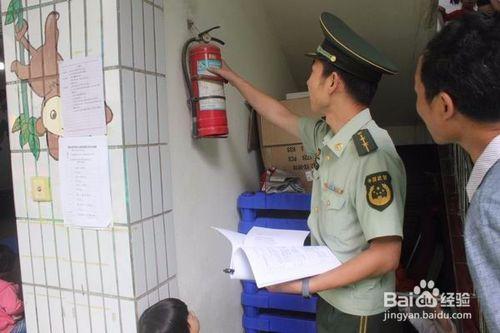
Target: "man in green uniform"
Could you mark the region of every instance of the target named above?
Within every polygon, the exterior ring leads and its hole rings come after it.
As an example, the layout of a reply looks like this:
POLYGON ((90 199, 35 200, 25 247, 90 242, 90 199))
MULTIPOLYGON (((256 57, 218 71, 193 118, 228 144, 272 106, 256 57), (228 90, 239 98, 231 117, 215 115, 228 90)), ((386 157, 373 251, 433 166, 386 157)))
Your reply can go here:
POLYGON ((323 13, 319 19, 325 38, 315 52, 307 55, 314 59, 310 76, 307 82, 312 112, 324 118, 317 120, 297 117, 276 100, 255 88, 224 64, 221 69, 211 70, 229 81, 261 115, 276 125, 301 138, 307 151, 316 156, 315 167, 312 172, 313 182, 311 213, 308 220, 313 245, 327 245, 343 264, 335 269, 311 278, 282 284, 268 288, 275 292, 301 293, 307 298, 311 292, 320 294, 317 312, 318 332, 389 332, 396 326, 394 322, 384 321, 384 292, 393 292, 395 287, 395 271, 400 259, 406 182, 404 166, 388 134, 373 121, 368 108, 374 96, 382 74, 397 74, 397 68, 377 50, 349 28, 343 21, 329 13, 323 13))

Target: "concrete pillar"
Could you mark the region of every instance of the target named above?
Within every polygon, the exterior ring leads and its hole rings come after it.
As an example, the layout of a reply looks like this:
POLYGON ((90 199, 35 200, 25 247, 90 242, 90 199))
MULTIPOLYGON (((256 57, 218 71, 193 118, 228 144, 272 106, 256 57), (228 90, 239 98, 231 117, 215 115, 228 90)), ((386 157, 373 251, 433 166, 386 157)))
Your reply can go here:
POLYGON ((144 309, 161 299, 177 295, 175 252, 172 205, 170 155, 167 129, 165 48, 163 2, 159 0, 0 0, 5 58, 10 143, 16 215, 27 325, 30 332, 136 332, 136 321, 144 309), (58 136, 38 131, 36 124, 45 101, 54 96, 46 88, 58 82, 54 65, 56 52, 62 60, 99 54, 103 57, 106 103, 113 112, 113 120, 107 125, 113 218, 113 226, 102 230, 68 227, 63 224, 57 154, 55 148, 58 136), (49 177, 52 197, 51 202, 34 202, 31 193, 31 181, 34 176, 49 177), (27 22, 26 41, 32 46, 31 53, 16 38, 14 25, 22 26, 23 19, 27 22), (28 79, 23 81, 22 65, 27 65, 28 79), (36 89, 42 81, 46 83, 45 89, 36 89))

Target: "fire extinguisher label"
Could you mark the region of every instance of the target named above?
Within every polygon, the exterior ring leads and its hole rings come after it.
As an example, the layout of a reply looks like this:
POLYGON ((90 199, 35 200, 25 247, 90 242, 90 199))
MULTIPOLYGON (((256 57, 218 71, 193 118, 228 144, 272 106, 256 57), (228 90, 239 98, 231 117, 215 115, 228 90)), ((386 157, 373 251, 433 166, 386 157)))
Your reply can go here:
POLYGON ((224 96, 224 89, 222 84, 218 82, 206 81, 198 81, 199 92, 199 96, 201 97, 212 96, 224 96))
POLYGON ((217 110, 225 110, 226 106, 225 105, 225 100, 223 99, 216 98, 212 98, 210 99, 200 100, 200 111, 217 110))
POLYGON ((217 68, 221 68, 222 66, 221 60, 207 59, 203 59, 205 60, 198 60, 197 63, 197 74, 200 75, 206 75, 215 76, 215 75, 209 72, 207 68, 213 67, 217 68))
MULTIPOLYGON (((213 96, 224 96, 224 86, 216 82, 204 81, 198 81, 198 88, 200 92, 200 97, 213 96)), ((200 99, 200 111, 211 110, 226 110, 226 100, 222 98, 208 98, 206 99, 200 99)))
MULTIPOLYGON (((198 81, 199 97, 216 96, 225 96, 223 84, 219 82, 205 81, 198 81)), ((205 99, 200 99, 200 111, 209 110, 226 110, 225 104, 225 100, 222 98, 209 98, 205 99)))
MULTIPOLYGON (((198 85, 200 97, 213 96, 224 96, 224 90, 223 85, 215 82, 205 81, 199 81, 198 85)), ((205 99, 200 99, 200 111, 209 110, 225 110, 225 100, 222 98, 209 98, 205 99)))

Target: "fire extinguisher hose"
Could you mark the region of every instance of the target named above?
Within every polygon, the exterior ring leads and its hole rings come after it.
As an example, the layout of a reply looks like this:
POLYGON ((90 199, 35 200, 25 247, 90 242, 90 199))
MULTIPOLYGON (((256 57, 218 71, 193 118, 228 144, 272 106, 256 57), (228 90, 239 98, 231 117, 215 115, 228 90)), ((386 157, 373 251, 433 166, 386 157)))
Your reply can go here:
POLYGON ((215 95, 208 95, 210 96, 205 96, 194 98, 193 97, 193 102, 199 102, 200 100, 211 99, 221 99, 225 100, 226 98, 225 96, 215 95))
POLYGON ((193 92, 191 87, 189 74, 186 61, 187 61, 187 52, 190 44, 198 39, 194 37, 187 40, 184 44, 182 50, 182 57, 181 61, 182 65, 182 69, 185 83, 188 93, 188 101, 191 112, 192 119, 193 123, 193 136, 195 137, 197 136, 196 115, 195 103, 193 99, 193 92))

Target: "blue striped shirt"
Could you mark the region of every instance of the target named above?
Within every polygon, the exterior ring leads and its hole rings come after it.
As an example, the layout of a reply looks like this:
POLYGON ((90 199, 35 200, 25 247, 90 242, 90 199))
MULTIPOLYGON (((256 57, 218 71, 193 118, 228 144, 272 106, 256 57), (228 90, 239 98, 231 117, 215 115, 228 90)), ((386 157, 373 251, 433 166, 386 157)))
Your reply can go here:
POLYGON ((484 172, 477 187, 471 194, 471 202, 467 215, 464 231, 464 237, 467 259, 470 272, 486 323, 491 332, 500 332, 500 162, 497 157, 496 162, 484 172))

